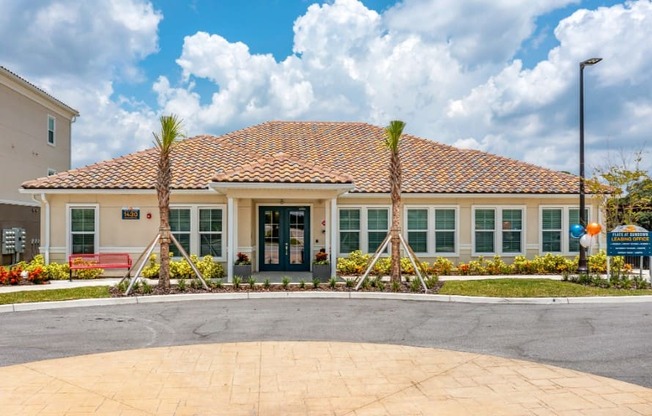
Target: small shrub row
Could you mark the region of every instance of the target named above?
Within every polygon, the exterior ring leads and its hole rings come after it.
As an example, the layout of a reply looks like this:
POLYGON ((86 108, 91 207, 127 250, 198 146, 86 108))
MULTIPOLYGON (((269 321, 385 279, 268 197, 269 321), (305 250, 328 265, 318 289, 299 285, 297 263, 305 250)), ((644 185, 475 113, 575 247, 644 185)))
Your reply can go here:
MULTIPOLYGON (((205 256, 201 259, 197 256, 193 254, 190 258, 192 262, 197 268, 205 279, 220 279, 224 277, 224 270, 222 264, 213 260, 210 255, 205 256)), ((194 277, 194 273, 189 263, 184 258, 177 261, 173 260, 170 261, 170 277, 174 279, 186 279, 194 277)), ((157 256, 153 253, 149 259, 148 265, 143 269, 142 273, 143 277, 154 279, 158 278, 160 267, 160 263, 157 262, 157 256)))
POLYGON ((50 280, 50 274, 47 267, 44 263, 43 255, 39 255, 29 262, 20 262, 10 267, 0 266, 0 285, 17 285, 23 283, 24 280, 33 284, 40 284, 49 280, 50 280))
MULTIPOLYGON (((421 262, 422 271, 429 275, 474 275, 559 274, 570 273, 577 269, 578 258, 570 259, 561 255, 548 254, 528 259, 524 256, 516 256, 511 264, 506 263, 499 255, 489 259, 482 256, 468 262, 455 264, 447 258, 437 257, 433 263, 421 262)), ((353 251, 349 256, 337 259, 337 271, 339 275, 362 275, 366 270, 371 260, 371 254, 364 254, 360 251, 353 251)), ((595 273, 604 274, 607 270, 607 257, 605 251, 601 251, 588 257, 588 265, 590 270, 595 273)), ((630 265, 626 264, 623 257, 614 255, 611 259, 610 274, 629 274, 632 269, 630 265)), ((377 276, 389 275, 391 267, 391 257, 380 257, 369 274, 377 276)), ((403 274, 411 275, 415 274, 414 267, 408 257, 401 258, 401 270, 403 274)))

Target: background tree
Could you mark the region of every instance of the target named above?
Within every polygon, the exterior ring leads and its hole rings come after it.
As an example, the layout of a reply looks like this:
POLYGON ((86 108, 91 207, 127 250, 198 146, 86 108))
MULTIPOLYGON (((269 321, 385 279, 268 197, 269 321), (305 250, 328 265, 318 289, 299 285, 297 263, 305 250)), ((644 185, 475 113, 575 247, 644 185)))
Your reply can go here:
POLYGON ((402 172, 399 151, 399 143, 405 125, 404 121, 394 120, 385 128, 385 144, 390 152, 389 179, 392 205, 391 246, 391 281, 401 281, 401 277, 400 232, 401 193, 402 177, 402 172))
POLYGON ((161 128, 160 133, 153 133, 155 140, 155 144, 159 151, 158 170, 157 175, 156 188, 158 199, 160 219, 160 225, 159 229, 160 237, 160 265, 158 286, 165 289, 170 289, 170 256, 169 246, 171 241, 170 234, 169 212, 170 194, 170 189, 172 177, 172 164, 171 155, 175 144, 179 138, 184 137, 181 132, 182 122, 175 114, 167 116, 160 116, 160 122, 161 128))
POLYGON ((638 150, 630 158, 621 153, 619 163, 609 163, 604 167, 595 169, 594 177, 587 182, 587 188, 601 208, 607 231, 611 230, 619 225, 630 224, 639 225, 649 230, 652 225, 652 181, 648 172, 640 167, 643 156, 643 150, 638 150))

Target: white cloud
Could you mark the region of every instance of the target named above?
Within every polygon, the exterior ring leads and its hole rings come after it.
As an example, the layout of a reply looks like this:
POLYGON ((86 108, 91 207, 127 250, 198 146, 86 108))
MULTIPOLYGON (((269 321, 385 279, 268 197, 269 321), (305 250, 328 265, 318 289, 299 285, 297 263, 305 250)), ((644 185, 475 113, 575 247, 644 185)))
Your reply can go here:
POLYGON ((100 1, 52 0, 27 3, 7 0, 0 0, 0 39, 12 39, 0 47, 0 63, 79 111, 81 115, 73 126, 73 142, 72 157, 74 165, 85 164, 141 149, 151 145, 152 119, 156 119, 155 112, 142 106, 133 112, 121 107, 125 100, 112 98, 114 81, 135 82, 144 80, 143 72, 139 65, 142 59, 158 50, 158 25, 163 16, 146 0, 106 0, 100 1))
POLYGON ((605 156, 619 143, 641 149, 652 126, 652 72, 646 70, 652 60, 652 1, 640 0, 594 10, 579 10, 557 24, 554 33, 560 45, 549 51, 547 58, 529 68, 515 58, 525 43, 535 43, 536 26, 544 16, 579 0, 497 0, 493 1, 403 0, 380 15, 357 0, 336 0, 310 6, 294 23, 294 54, 278 61, 270 54, 254 54, 245 43, 228 41, 218 33, 199 32, 186 34, 176 64, 181 73, 179 80, 159 73, 150 82, 159 102, 152 109, 130 97, 113 97, 112 82, 143 79, 142 59, 158 50, 157 30, 162 17, 147 0, 106 0, 90 3, 67 0, 43 0, 28 8, 8 0, 0 2, 0 38, 20 38, 0 52, 2 61, 83 113, 74 128, 75 141, 83 147, 75 150, 74 161, 84 163, 149 146, 158 114, 174 112, 183 117, 188 134, 219 133, 272 119, 357 120, 383 125, 395 117, 407 121, 407 132, 463 147, 483 150, 561 170, 577 171, 578 62, 592 56, 602 56, 605 61, 586 70, 586 147, 589 166, 605 156), (43 25, 26 24, 40 18, 43 25), (21 51, 35 50, 28 58, 21 51), (206 84, 215 88, 207 93, 206 84))

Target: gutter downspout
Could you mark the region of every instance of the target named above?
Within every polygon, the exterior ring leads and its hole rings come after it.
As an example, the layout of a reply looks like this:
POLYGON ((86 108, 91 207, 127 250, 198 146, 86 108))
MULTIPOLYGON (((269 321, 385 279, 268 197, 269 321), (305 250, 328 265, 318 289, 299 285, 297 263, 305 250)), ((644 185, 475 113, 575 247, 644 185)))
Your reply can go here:
POLYGON ((44 231, 44 243, 41 251, 43 251, 45 263, 47 266, 50 262, 50 237, 51 233, 50 224, 50 206, 49 202, 46 197, 45 192, 40 194, 42 204, 45 206, 44 214, 45 220, 44 231))

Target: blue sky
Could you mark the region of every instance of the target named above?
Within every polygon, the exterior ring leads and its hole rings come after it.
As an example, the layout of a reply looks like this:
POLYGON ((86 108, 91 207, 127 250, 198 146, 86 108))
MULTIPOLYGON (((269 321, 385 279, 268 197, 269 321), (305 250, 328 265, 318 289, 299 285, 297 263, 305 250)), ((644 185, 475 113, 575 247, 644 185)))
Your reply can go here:
MULTIPOLYGON (((220 134, 269 120, 355 120, 383 126, 396 117, 407 122, 406 132, 459 147, 474 148, 558 170, 577 172, 578 146, 578 62, 597 55, 605 60, 585 72, 587 173, 596 167, 617 163, 648 147, 652 125, 652 1, 578 0, 401 0, 252 0, 248 1, 108 0, 81 2, 74 0, 0 0, 0 64, 24 77, 80 111, 81 116, 73 127, 73 166, 80 166, 150 147, 159 115, 174 112, 184 119, 187 135, 220 134)), ((650 168, 647 155, 643 166, 650 168)))

